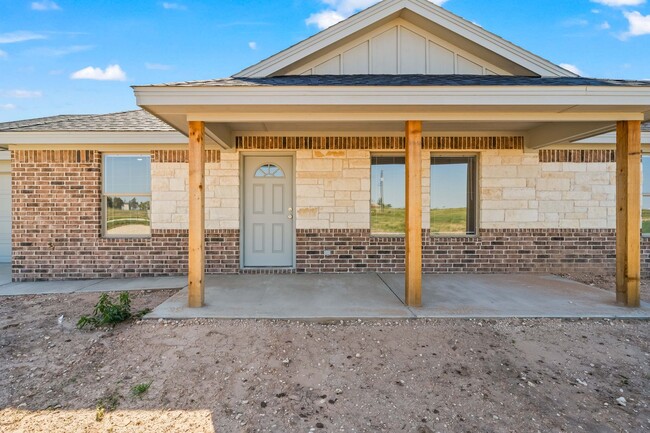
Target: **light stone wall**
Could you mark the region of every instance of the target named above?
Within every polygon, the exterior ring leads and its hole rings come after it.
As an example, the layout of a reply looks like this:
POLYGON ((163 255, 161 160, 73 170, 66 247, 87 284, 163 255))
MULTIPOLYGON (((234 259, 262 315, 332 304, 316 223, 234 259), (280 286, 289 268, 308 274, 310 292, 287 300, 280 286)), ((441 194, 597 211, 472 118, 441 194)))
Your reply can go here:
POLYGON ((538 153, 524 153, 520 151, 494 151, 481 153, 480 162, 480 192, 481 208, 480 213, 480 228, 491 229, 518 228, 615 228, 615 163, 539 163, 538 153))
POLYGON ((370 152, 366 150, 298 150, 296 154, 296 229, 367 229, 370 225, 370 152))
MULTIPOLYGON (((520 150, 480 151, 479 168, 480 228, 489 229, 534 228, 615 228, 615 163, 540 163, 537 153, 525 153, 520 150)), ((296 229, 368 229, 370 225, 370 150, 297 150, 296 155, 296 229)), ((239 152, 227 153, 223 152, 220 163, 206 163, 206 229, 240 229, 240 193, 239 152)), ((188 169, 185 163, 152 163, 152 229, 188 229, 188 169)), ((430 152, 422 151, 423 228, 430 228, 430 152)))
MULTIPOLYGON (((240 189, 239 160, 237 153, 222 153, 220 163, 207 163, 205 171, 205 197, 206 229, 239 229, 239 194, 240 189)), ((188 229, 188 219, 189 173, 187 163, 151 163, 152 177, 152 229, 188 229)))

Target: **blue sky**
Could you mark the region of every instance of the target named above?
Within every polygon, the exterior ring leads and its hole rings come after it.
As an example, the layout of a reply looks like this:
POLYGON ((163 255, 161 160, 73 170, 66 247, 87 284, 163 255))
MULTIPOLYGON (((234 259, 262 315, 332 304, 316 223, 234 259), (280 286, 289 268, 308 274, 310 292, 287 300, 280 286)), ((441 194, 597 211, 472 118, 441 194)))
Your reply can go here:
MULTIPOLYGON (((101 113, 136 109, 130 85, 213 78, 228 76, 316 33, 321 28, 376 2, 372 0, 204 1, 196 0, 0 0, 0 121, 4 121, 59 114, 101 113)), ((517 44, 558 64, 571 65, 587 76, 607 78, 650 79, 650 6, 646 0, 541 0, 529 2, 510 0, 435 0, 449 10, 517 44)))

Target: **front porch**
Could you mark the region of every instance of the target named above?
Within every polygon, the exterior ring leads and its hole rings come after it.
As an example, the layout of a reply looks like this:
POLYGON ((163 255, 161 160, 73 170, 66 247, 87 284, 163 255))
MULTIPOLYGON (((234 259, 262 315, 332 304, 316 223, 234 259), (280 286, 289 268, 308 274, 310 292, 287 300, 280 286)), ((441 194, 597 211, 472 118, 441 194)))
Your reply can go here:
POLYGON ((146 318, 181 319, 201 318, 242 319, 337 320, 352 319, 466 318, 550 317, 555 318, 625 318, 650 319, 650 304, 642 302, 640 308, 630 309, 616 304, 610 292, 571 280, 547 274, 442 274, 422 276, 422 308, 411 308, 404 304, 404 274, 367 273, 363 274, 271 274, 206 276, 205 285, 205 303, 203 309, 191 308, 187 306, 188 289, 184 288, 149 314, 146 318))

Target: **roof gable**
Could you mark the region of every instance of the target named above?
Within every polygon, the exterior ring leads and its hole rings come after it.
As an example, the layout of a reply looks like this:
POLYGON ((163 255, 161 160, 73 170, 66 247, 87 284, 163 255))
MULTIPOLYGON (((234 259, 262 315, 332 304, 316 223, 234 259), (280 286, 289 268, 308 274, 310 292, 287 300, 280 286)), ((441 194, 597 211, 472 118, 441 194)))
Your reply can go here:
POLYGON ((505 75, 552 76, 576 76, 570 72, 503 39, 465 20, 426 0, 385 0, 269 58, 234 75, 236 77, 259 77, 279 75, 320 74, 395 74, 399 73, 505 75))

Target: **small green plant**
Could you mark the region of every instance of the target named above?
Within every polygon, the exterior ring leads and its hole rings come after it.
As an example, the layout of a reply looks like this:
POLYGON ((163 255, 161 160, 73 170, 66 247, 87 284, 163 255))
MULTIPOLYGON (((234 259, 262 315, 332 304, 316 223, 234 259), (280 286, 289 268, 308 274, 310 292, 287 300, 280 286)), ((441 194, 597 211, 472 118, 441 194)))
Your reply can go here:
POLYGON ((116 393, 112 393, 99 400, 96 405, 96 421, 99 422, 103 420, 105 413, 115 410, 119 404, 120 396, 116 393))
POLYGON ((109 325, 113 326, 118 323, 134 318, 139 318, 148 313, 151 309, 144 309, 134 313, 131 312, 131 303, 129 295, 126 291, 119 294, 117 303, 106 293, 102 294, 94 308, 93 316, 81 316, 77 323, 77 328, 81 329, 88 325, 93 327, 97 327, 109 325))
POLYGON ((131 391, 134 396, 136 397, 140 397, 148 391, 152 383, 153 382, 149 382, 147 383, 141 383, 136 385, 132 387, 131 391))

